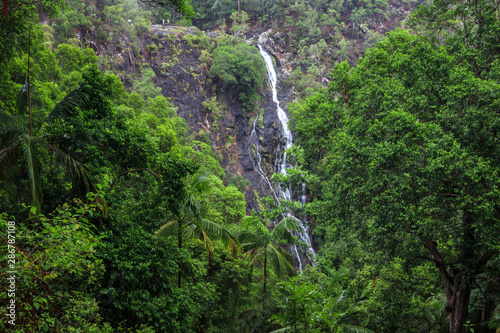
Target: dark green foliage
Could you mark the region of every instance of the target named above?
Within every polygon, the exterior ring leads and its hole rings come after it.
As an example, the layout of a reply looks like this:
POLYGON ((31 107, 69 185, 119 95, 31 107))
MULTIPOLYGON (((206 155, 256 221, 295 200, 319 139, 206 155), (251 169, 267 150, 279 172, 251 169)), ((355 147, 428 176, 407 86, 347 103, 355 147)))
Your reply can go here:
POLYGON ((236 176, 232 176, 228 181, 227 185, 233 185, 238 188, 238 190, 245 194, 245 192, 246 187, 249 185, 249 181, 245 179, 240 175, 234 175, 236 176))
MULTIPOLYGON (((423 266, 421 262, 410 263, 410 258, 427 258, 437 264, 430 272, 441 276, 449 303, 453 309, 465 309, 464 315, 452 313, 450 325, 452 332, 461 332, 460 326, 467 320, 468 297, 459 299, 457 291, 447 292, 454 287, 462 295, 468 295, 474 287, 469 281, 488 275, 487 270, 495 268, 494 259, 499 247, 487 236, 498 232, 494 223, 498 218, 498 193, 494 190, 498 185, 498 145, 494 144, 498 117, 494 107, 498 98, 496 83, 476 77, 474 67, 462 62, 444 47, 434 44, 427 38, 412 35, 397 30, 368 52, 366 58, 353 70, 345 63, 336 67, 330 91, 323 91, 300 106, 304 112, 294 120, 304 143, 320 142, 325 155, 317 167, 323 174, 322 196, 328 202, 325 211, 318 205, 319 221, 326 224, 321 229, 333 234, 336 241, 347 228, 363 229, 365 240, 375 249, 383 249, 390 258, 403 258, 405 268, 423 266), (325 121, 313 122, 317 116, 332 120, 325 125, 325 121), (473 267, 484 267, 486 271, 471 273, 473 267), (326 131, 331 133, 327 141, 322 136, 326 131)), ((406 315, 402 326, 388 326, 386 330, 405 331, 421 319, 406 315)), ((400 297, 381 301, 387 314, 382 316, 393 317, 400 297)), ((413 306, 420 309, 428 295, 423 288, 418 288, 421 296, 413 306)), ((387 270, 380 270, 381 276, 398 270, 389 265, 387 270)), ((313 149, 311 157, 321 157, 313 149)), ((373 303, 377 297, 373 294, 373 303)))
POLYGON ((256 107, 256 103, 260 101, 260 97, 259 90, 262 89, 266 71, 264 62, 262 58, 259 54, 257 48, 243 43, 239 43, 235 45, 218 46, 213 53, 213 63, 208 75, 213 78, 217 85, 222 90, 227 90, 233 94, 240 100, 247 110, 251 111, 256 107))
MULTIPOLYGON (((211 28, 228 23, 227 30, 238 35, 250 29, 259 33, 273 27, 274 42, 293 69, 286 84, 295 86, 300 97, 310 96, 290 107, 291 125, 301 146, 287 152, 291 167, 286 175, 275 175, 272 179, 298 196, 305 181, 314 200, 304 205, 292 200, 278 206, 273 198, 256 199, 260 212, 243 219, 248 181, 221 168, 222 156, 208 136, 195 142, 186 121, 178 116, 176 107, 160 94, 159 79, 145 64, 131 74, 103 55, 98 64, 117 72, 101 74, 94 51, 81 45, 96 45, 99 52, 114 46, 134 61, 141 57, 139 38, 148 31, 152 17, 174 19, 177 13, 127 0, 88 2, 71 0, 53 27, 35 25, 35 6, 25 6, 0 19, 0 105, 2 109, 0 161, 0 209, 15 216, 0 215, 2 229, 8 219, 18 223, 20 268, 19 333, 70 330, 85 332, 285 332, 364 332, 357 324, 380 332, 441 332, 483 331, 489 318, 491 327, 499 326, 493 310, 498 306, 498 219, 500 152, 498 142, 499 25, 496 4, 483 1, 462 3, 435 1, 429 9, 422 8, 410 21, 412 26, 426 33, 426 37, 397 30, 384 39, 372 30, 404 14, 398 4, 385 1, 348 1, 242 2, 248 17, 236 14, 237 1, 198 1, 194 24, 211 28), (297 240, 288 231, 298 227, 289 214, 307 216, 303 222, 314 226, 317 265, 293 278, 293 261, 286 249, 297 240), (84 203, 73 198, 81 195, 78 175, 88 170, 88 178, 101 183, 84 203), (31 131, 26 107, 28 62, 28 32, 31 25, 30 74, 33 124, 31 131), (197 170, 209 170, 212 177, 199 172, 212 187, 211 191, 192 191, 197 185, 190 181, 197 170), (25 201, 42 207, 49 217, 28 218, 30 211, 21 207, 25 201), (334 67, 328 88, 315 92, 335 61, 348 60, 334 67), (163 226, 174 226, 181 225, 163 239, 154 234, 163 226), (352 57, 377 44, 354 69, 352 57), (74 172, 65 174, 53 162, 72 167, 74 172), (86 36, 82 41, 72 38, 76 28, 86 36), (240 233, 241 244, 236 244, 230 233, 240 233), (24 85, 23 99, 15 98, 24 85), (79 101, 79 93, 90 97, 79 101)), ((183 56, 202 54, 196 80, 205 79, 198 72, 212 65, 207 85, 225 94, 198 100, 216 132, 220 132, 218 120, 229 112, 234 97, 248 110, 257 110, 266 77, 264 65, 255 47, 244 44, 239 39, 217 38, 218 47, 208 52, 209 38, 200 33, 183 35, 183 56)), ((160 58, 170 41, 154 41, 145 56, 160 58)), ((62 2, 37 1, 38 9, 53 15, 62 2)), ((186 2, 154 1, 158 5, 181 3, 185 14, 190 14, 186 2)), ((409 10, 416 1, 405 1, 409 10)))
POLYGON ((200 304, 205 299, 209 298, 210 294, 198 292, 188 286, 183 289, 176 289, 177 259, 184 255, 176 248, 174 243, 165 241, 142 229, 140 223, 128 221, 116 221, 105 229, 106 241, 106 250, 98 253, 106 268, 106 273, 101 281, 103 288, 100 293, 99 299, 103 312, 104 319, 117 326, 121 322, 126 320, 128 327, 138 327, 142 324, 150 325, 158 332, 194 332, 191 328, 196 322, 200 304))
MULTIPOLYGON (((7 55, 0 60, 2 70, 0 78, 0 85, 2 89, 0 92, 0 108, 11 113, 15 113, 15 100, 18 92, 21 88, 21 85, 27 83, 28 63, 28 43, 23 40, 22 48, 15 51, 19 54, 10 61, 7 61, 7 55)), ((44 81, 57 81, 61 79, 61 69, 57 66, 57 61, 53 53, 48 49, 44 43, 44 35, 40 24, 30 26, 26 26, 26 41, 28 38, 28 29, 31 29, 30 63, 31 83, 35 82, 34 78, 44 81)), ((39 108, 49 106, 41 104, 43 97, 35 94, 33 98, 34 105, 39 108)))
MULTIPOLYGON (((6 235, 8 226, 14 231, 15 241, 9 248, 16 246, 16 270, 15 297, 7 295, 8 286, 6 278, 11 276, 7 271, 7 255, 1 260, 2 272, 2 316, 7 317, 6 307, 10 298, 15 300, 16 310, 15 326, 9 325, 5 319, 0 324, 3 332, 42 332, 52 330, 56 327, 64 327, 69 330, 92 332, 113 332, 108 324, 101 324, 102 318, 98 312, 98 306, 95 295, 98 280, 103 273, 103 263, 95 255, 101 245, 101 236, 96 235, 86 219, 82 217, 82 202, 74 201, 70 205, 66 204, 54 211, 50 217, 40 216, 35 226, 31 220, 24 220, 0 214, 0 224, 2 232, 6 235)), ((7 242, 2 242, 1 252, 8 254, 7 242)), ((88 207, 90 213, 98 207, 88 207)))
POLYGON ((342 281, 349 279, 348 270, 332 271, 321 265, 307 270, 302 274, 292 278, 288 281, 280 282, 275 291, 279 312, 272 316, 273 321, 281 326, 285 332, 303 333, 310 332, 332 332, 336 331, 366 333, 374 333, 370 330, 353 325, 357 320, 356 314, 345 304, 350 291, 342 288, 342 281))
POLYGON ((297 143, 303 147, 306 159, 310 164, 320 160, 326 155, 330 141, 332 130, 336 128, 340 115, 339 111, 333 103, 333 98, 327 91, 320 91, 307 99, 291 105, 290 110, 291 115, 290 120, 290 126, 292 130, 298 134, 297 143))
MULTIPOLYGON (((76 160, 63 150, 59 142, 63 137, 56 135, 50 135, 50 128, 53 123, 66 118, 87 101, 87 96, 80 90, 75 90, 58 103, 46 116, 41 112, 34 112, 28 102, 28 93, 31 89, 25 84, 19 94, 16 114, 12 115, 0 109, 0 118, 2 122, 0 129, 0 167, 4 180, 1 185, 4 187, 11 183, 19 185, 19 173, 25 175, 28 190, 26 194, 30 202, 36 209, 38 214, 42 212, 43 195, 42 166, 47 164, 49 155, 56 165, 62 166, 73 179, 73 184, 76 190, 83 194, 94 189, 86 166, 76 160)), ((12 195, 8 195, 13 200, 20 200, 12 195)))
MULTIPOLYGON (((215 287, 215 297, 212 303, 206 310, 201 313, 199 328, 205 332, 215 331, 219 332, 230 333, 234 332, 241 323, 240 316, 251 304, 250 290, 251 284, 249 277, 249 271, 247 265, 247 261, 240 257, 236 257, 228 253, 220 246, 219 249, 215 251, 208 268, 205 280, 210 283, 215 287)), ((203 256, 204 260, 208 260, 203 252, 203 256)))
POLYGON ((2 69, 16 54, 26 52, 29 38, 29 27, 36 24, 37 13, 43 13, 51 17, 56 17, 60 10, 64 5, 64 0, 44 0, 34 1, 10 0, 3 2, 3 10, 0 16, 0 54, 2 54, 0 61, 2 69))
POLYGON ((194 15, 194 13, 189 1, 183 0, 138 0, 152 7, 167 8, 175 7, 181 12, 188 18, 194 15))
POLYGON ((120 168, 116 171, 150 166, 154 164, 154 157, 157 147, 153 140, 147 137, 145 129, 130 125, 123 115, 117 114, 111 101, 113 76, 103 76, 96 66, 91 64, 83 74, 81 89, 88 97, 87 103, 79 109, 78 113, 74 113, 73 117, 58 124, 53 130, 66 138, 61 142, 69 148, 81 161, 89 165, 91 171, 96 172, 101 168, 114 166, 120 168))

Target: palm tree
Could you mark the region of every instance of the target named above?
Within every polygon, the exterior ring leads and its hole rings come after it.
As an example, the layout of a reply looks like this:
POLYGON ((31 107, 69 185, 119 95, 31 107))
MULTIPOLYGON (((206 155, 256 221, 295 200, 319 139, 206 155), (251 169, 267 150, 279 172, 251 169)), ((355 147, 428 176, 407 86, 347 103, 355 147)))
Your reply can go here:
POLYGON ((265 305, 265 299, 267 283, 267 270, 268 268, 268 263, 278 276, 283 278, 288 275, 295 275, 295 268, 293 264, 293 257, 279 244, 293 244, 294 238, 289 230, 296 230, 298 226, 297 220, 293 217, 286 217, 283 219, 272 228, 270 219, 266 225, 257 214, 253 214, 244 218, 242 226, 244 230, 238 237, 243 249, 252 256, 252 264, 254 265, 259 261, 263 260, 264 278, 263 284, 262 315, 264 315, 265 305))
MULTIPOLYGON (((222 226, 212 221, 203 218, 202 208, 198 197, 211 191, 212 183, 210 180, 210 175, 205 171, 199 171, 192 176, 191 180, 186 188, 186 194, 180 204, 180 208, 170 221, 163 225, 155 234, 159 237, 163 237, 176 234, 178 242, 178 248, 182 249, 182 242, 183 238, 197 238, 203 241, 209 257, 210 263, 213 250, 213 244, 212 239, 220 239, 229 251, 237 249, 237 243, 234 237, 222 226)), ((182 260, 179 261, 178 284, 179 288, 181 287, 182 271, 182 260)))
POLYGON ((69 116, 73 110, 85 103, 87 98, 85 94, 79 89, 74 90, 58 103, 46 117, 39 117, 38 122, 32 113, 30 93, 34 90, 28 83, 23 86, 18 98, 17 115, 12 115, 0 109, 0 172, 4 181, 1 186, 7 186, 17 172, 25 173, 27 175, 30 200, 31 205, 36 207, 37 214, 41 212, 41 205, 43 201, 42 182, 41 176, 42 170, 42 160, 44 156, 55 154, 54 164, 64 167, 69 174, 73 176, 73 184, 79 186, 86 192, 94 189, 85 166, 60 149, 57 145, 60 138, 50 134, 49 126, 56 120, 69 116))

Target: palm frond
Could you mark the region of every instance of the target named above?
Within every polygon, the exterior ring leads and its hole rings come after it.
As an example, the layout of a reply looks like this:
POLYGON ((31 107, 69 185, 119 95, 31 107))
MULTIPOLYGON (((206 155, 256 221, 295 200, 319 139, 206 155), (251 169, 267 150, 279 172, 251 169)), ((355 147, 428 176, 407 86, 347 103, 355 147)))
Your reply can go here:
POLYGON ((272 232, 271 237, 274 239, 280 239, 284 237, 284 235, 289 234, 290 229, 291 230, 295 230, 299 228, 299 222, 295 217, 291 216, 290 217, 286 217, 281 220, 274 228, 272 232))
POLYGON ((23 133, 28 133, 28 128, 21 123, 15 116, 11 115, 4 111, 0 109, 0 142, 4 142, 8 140, 13 136, 17 136, 23 133))
POLYGON ((192 175, 191 181, 190 184, 190 192, 191 192, 195 195, 197 195, 207 193, 211 191, 213 183, 212 184, 210 172, 209 174, 206 170, 200 170, 192 175))
POLYGON ((42 124, 45 122, 67 117, 73 115, 75 109, 79 107, 84 105, 88 100, 88 95, 78 88, 71 92, 59 102, 58 102, 54 108, 41 123, 42 124))
POLYGON ((0 190, 4 190, 6 194, 7 193, 16 193, 18 177, 15 176, 19 174, 19 163, 20 151, 18 148, 19 141, 14 145, 0 149, 0 190))
POLYGON ((10 174, 13 167, 14 167, 19 155, 19 151, 18 146, 20 142, 16 142, 15 144, 4 148, 0 149, 0 173, 5 180, 10 174))
POLYGON ((219 8, 221 5, 221 0, 215 0, 215 1, 211 7, 212 10, 216 10, 218 6, 219 8))
POLYGON ((248 251, 250 249, 259 247, 264 245, 265 244, 262 240, 262 237, 251 231, 247 230, 244 230, 239 232, 236 236, 236 238, 242 247, 244 251, 248 251))
POLYGON ((264 224, 259 217, 255 215, 250 215, 252 216, 245 216, 242 220, 242 227, 246 229, 251 232, 253 232, 256 234, 265 238, 269 238, 268 237, 270 233, 268 229, 264 224))
POLYGON ((185 202, 182 207, 183 214, 186 215, 193 215, 193 217, 197 219, 201 219, 201 211, 200 213, 201 206, 200 202, 192 192, 188 192, 186 198, 185 197, 185 202))
POLYGON ((162 238, 167 237, 167 236, 176 234, 177 230, 177 224, 180 222, 177 220, 172 220, 163 225, 156 233, 156 236, 160 238, 162 238))
POLYGON ((76 187, 80 189, 80 192, 84 194, 92 190, 96 190, 90 178, 90 176, 84 164, 79 162, 73 158, 68 154, 64 152, 52 144, 47 145, 54 151, 55 155, 55 163, 62 166, 73 178, 73 182, 76 187))
POLYGON ((201 229, 202 236, 203 237, 201 237, 204 244, 205 249, 207 250, 207 255, 208 253, 210 264, 211 262, 211 255, 213 252, 213 243, 209 236, 202 230, 201 229))
POLYGON ((350 292, 348 289, 345 289, 339 294, 335 297, 334 296, 332 305, 336 305, 341 302, 349 296, 350 292))
MULTIPOLYGON (((5 178, 9 177, 18 160, 20 153, 19 147, 25 143, 25 138, 28 134, 24 127, 15 120, 9 124, 7 120, 0 129, 0 174, 5 178)), ((0 121, 6 118, 2 119, 2 115, 0 112, 0 121)))
POLYGON ((283 277, 287 275, 295 275, 295 269, 293 263, 293 259, 289 253, 279 246, 274 244, 270 244, 266 247, 269 251, 269 256, 270 262, 274 270, 278 276, 283 277))
POLYGON ((29 189, 31 198, 31 203, 37 210, 37 214, 41 212, 41 204, 43 201, 43 197, 41 179, 40 173, 41 165, 40 161, 39 161, 36 143, 36 139, 26 134, 22 135, 22 144, 18 145, 20 149, 25 161, 25 165, 28 178, 29 189))
POLYGON ((255 215, 252 215, 248 216, 244 216, 242 219, 242 227, 245 228, 253 228, 253 226, 259 223, 262 224, 262 223, 259 217, 255 215))
POLYGON ((330 292, 332 292, 335 287, 333 287, 341 283, 341 280, 344 280, 349 279, 350 275, 350 271, 346 268, 342 268, 338 270, 333 272, 331 271, 333 270, 328 270, 331 279, 330 280, 330 292))
POLYGON ((488 327, 491 329, 499 329, 500 327, 500 306, 495 309, 491 318, 489 322, 488 327))
POLYGON ((349 325, 345 324, 343 325, 341 325, 342 331, 342 332, 349 333, 374 333, 374 332, 368 329, 361 327, 353 325, 349 325))
POLYGON ((220 240, 224 245, 228 251, 228 252, 238 247, 238 242, 232 234, 225 228, 221 225, 209 220, 205 219, 201 219, 200 221, 197 221, 191 224, 189 229, 191 232, 191 236, 193 236, 203 240, 206 246, 211 245, 211 239, 220 240))
POLYGON ((290 332, 291 328, 290 327, 287 327, 283 328, 271 331, 270 333, 283 333, 290 332))

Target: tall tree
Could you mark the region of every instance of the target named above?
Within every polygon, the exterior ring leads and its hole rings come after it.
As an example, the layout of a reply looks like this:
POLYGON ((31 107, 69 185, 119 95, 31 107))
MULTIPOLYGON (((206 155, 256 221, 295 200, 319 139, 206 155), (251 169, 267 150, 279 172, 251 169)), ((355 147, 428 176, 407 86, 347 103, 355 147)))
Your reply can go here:
MULTIPOLYGON (((213 251, 213 245, 212 238, 221 240, 229 250, 235 250, 237 246, 236 241, 226 228, 209 220, 203 218, 203 211, 200 203, 199 196, 210 192, 211 186, 210 176, 207 172, 201 171, 197 171, 192 177, 185 189, 186 193, 179 203, 179 209, 174 212, 173 218, 162 226, 155 234, 159 237, 165 237, 169 235, 176 235, 179 249, 183 246, 183 239, 188 238, 198 238, 202 240, 210 258, 213 251)), ((182 260, 179 261, 178 284, 180 289, 182 280, 182 260)))
POLYGON ((253 214, 244 218, 242 226, 244 231, 238 235, 238 239, 241 243, 244 251, 251 255, 251 261, 254 266, 258 262, 263 261, 264 278, 263 282, 262 305, 262 312, 264 315, 265 309, 265 303, 267 291, 268 263, 278 276, 283 278, 288 275, 295 275, 295 270, 292 257, 281 245, 294 243, 294 239, 290 231, 297 229, 297 220, 293 217, 287 217, 283 219, 273 227, 270 219, 266 225, 257 214, 253 214))
MULTIPOLYGON (((53 110, 45 117, 39 111, 35 120, 32 110, 28 105, 30 89, 26 83, 20 93, 17 106, 17 115, 12 115, 0 109, 1 126, 0 131, 0 168, 4 179, 15 180, 14 173, 20 171, 27 174, 30 202, 37 210, 40 214, 43 200, 42 181, 42 166, 44 157, 55 154, 54 163, 63 166, 74 179, 74 184, 82 188, 84 192, 94 189, 85 166, 66 153, 57 146, 60 139, 55 135, 51 135, 48 129, 53 122, 67 117, 87 101, 87 96, 79 89, 74 90, 55 106, 53 110), (18 161, 22 161, 21 166, 18 161)), ((6 186, 7 182, 2 183, 6 186)))
MULTIPOLYGON (((498 191, 500 167, 499 133, 500 119, 496 106, 500 97, 498 81, 479 78, 474 68, 443 46, 426 37, 416 36, 403 31, 397 31, 388 35, 387 39, 369 51, 355 70, 346 65, 338 65, 334 73, 337 78, 328 94, 342 98, 329 98, 334 107, 329 109, 340 114, 340 121, 333 131, 328 154, 322 162, 327 163, 323 193, 330 207, 323 218, 331 223, 342 223, 342 228, 363 228, 368 231, 370 245, 374 248, 384 249, 392 257, 405 257, 408 262, 416 259, 433 261, 440 277, 447 300, 446 310, 450 319, 450 333, 465 333, 465 324, 469 317, 469 305, 471 293, 482 279, 494 279, 499 267, 494 259, 498 257, 500 242, 496 236, 500 231, 500 195, 498 191)), ((492 63, 491 76, 496 65, 492 63)), ((311 102, 313 108, 320 105, 311 102)))

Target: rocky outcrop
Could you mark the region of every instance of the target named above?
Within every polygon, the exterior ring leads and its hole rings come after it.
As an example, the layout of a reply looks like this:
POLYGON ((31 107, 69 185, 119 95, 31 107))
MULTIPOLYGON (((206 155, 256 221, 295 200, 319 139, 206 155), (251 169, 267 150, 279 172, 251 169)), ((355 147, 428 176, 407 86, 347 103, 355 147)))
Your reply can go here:
POLYGON ((260 153, 263 161, 262 168, 268 178, 272 176, 280 133, 279 122, 267 79, 261 94, 260 104, 250 113, 244 110, 240 102, 228 92, 217 90, 208 77, 208 71, 211 65, 207 49, 215 47, 220 36, 216 32, 203 33, 195 28, 153 26, 150 33, 144 40, 144 48, 141 52, 143 58, 156 73, 156 85, 161 87, 163 96, 170 98, 174 105, 178 107, 178 114, 186 119, 196 139, 208 141, 221 158, 221 164, 226 172, 226 180, 233 175, 240 175, 250 182, 246 192, 250 210, 256 204, 252 198, 256 190, 260 196, 271 195, 268 185, 254 169, 251 159, 249 147, 253 121, 258 117, 256 131, 259 138, 260 153), (214 98, 220 106, 220 114, 206 113, 202 103, 214 98))
POLYGON ((263 170, 269 178, 272 174, 280 132, 276 109, 266 79, 262 93, 260 105, 255 108, 256 112, 250 113, 244 110, 240 102, 228 92, 218 91, 207 76, 211 64, 206 52, 206 47, 197 47, 197 43, 209 43, 210 47, 216 47, 218 33, 210 33, 206 34, 194 28, 168 27, 153 26, 145 44, 152 43, 158 47, 156 55, 150 52, 144 56, 149 57, 148 61, 158 77, 156 84, 162 87, 162 94, 166 97, 170 97, 172 102, 178 107, 178 114, 186 119, 195 136, 209 138, 214 150, 221 156, 221 164, 225 171, 228 178, 234 175, 241 175, 250 182, 246 193, 250 203, 255 189, 261 196, 270 195, 268 185, 254 169, 249 153, 250 137, 253 121, 257 117, 257 133, 263 161, 263 170), (215 98, 220 105, 220 114, 205 113, 202 102, 215 98), (194 42, 192 38, 186 35, 196 36, 198 41, 194 42))
MULTIPOLYGON (((250 182, 246 194, 249 210, 256 207, 256 202, 253 198, 256 190, 260 197, 271 195, 271 190, 260 174, 255 171, 251 160, 250 137, 253 122, 257 117, 256 130, 258 136, 264 174, 270 178, 275 169, 276 151, 280 138, 280 126, 267 78, 261 93, 261 100, 253 112, 247 112, 238 100, 228 92, 218 90, 207 75, 211 65, 211 50, 216 47, 218 42, 222 37, 219 32, 203 32, 193 27, 152 25, 149 32, 137 41, 136 48, 132 48, 127 35, 114 36, 111 42, 105 44, 97 42, 92 36, 92 31, 81 31, 82 36, 98 55, 104 55, 108 60, 103 70, 111 69, 121 77, 126 86, 131 86, 131 79, 138 76, 141 70, 150 67, 156 74, 154 82, 157 87, 161 87, 161 94, 170 99, 178 109, 177 114, 184 118, 189 125, 192 138, 211 144, 216 155, 220 157, 221 164, 226 173, 226 180, 235 175, 240 175, 250 182), (218 112, 206 112, 202 102, 215 99, 218 106, 218 112)), ((272 53, 279 54, 279 43, 271 44, 270 39, 267 45, 278 45, 267 49, 272 53)), ((286 58, 277 58, 277 66, 282 67, 282 63, 286 63, 286 58)))
POLYGON ((258 39, 258 43, 262 45, 271 53, 278 59, 280 66, 281 71, 281 75, 287 77, 290 73, 298 64, 294 61, 292 53, 288 52, 289 46, 288 48, 287 42, 290 38, 283 32, 278 32, 274 33, 272 29, 271 29, 261 34, 258 39))

